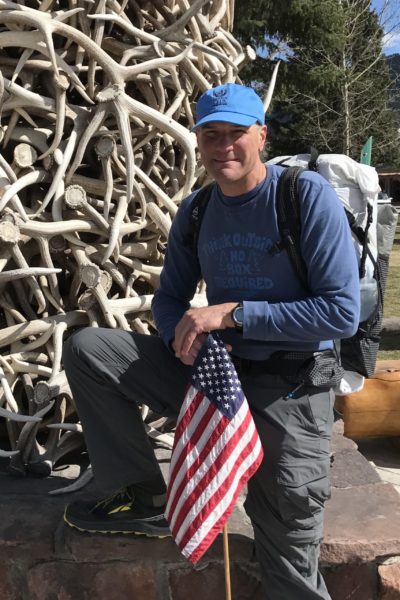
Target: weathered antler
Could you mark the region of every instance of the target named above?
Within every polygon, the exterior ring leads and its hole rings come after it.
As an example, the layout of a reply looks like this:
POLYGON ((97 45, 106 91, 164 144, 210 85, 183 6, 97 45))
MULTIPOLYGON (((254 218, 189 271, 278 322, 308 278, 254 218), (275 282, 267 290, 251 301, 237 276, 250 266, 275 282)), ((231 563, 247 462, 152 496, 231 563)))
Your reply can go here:
MULTIPOLYGON (((61 362, 62 343, 73 331, 85 325, 115 327, 147 333, 155 333, 150 308, 154 290, 158 287, 163 255, 171 225, 181 199, 205 182, 205 168, 197 166, 196 137, 190 131, 194 123, 194 105, 201 92, 220 83, 238 81, 239 69, 256 55, 251 48, 243 49, 232 34, 234 0, 173 0, 148 2, 99 0, 95 3, 68 2, 68 9, 58 0, 39 0, 33 8, 23 3, 0 0, 0 359, 0 418, 6 419, 8 440, 0 440, 0 456, 10 456, 11 469, 16 473, 34 472, 44 474, 70 449, 84 443, 61 362), (44 431, 50 431, 45 444, 37 441, 45 437, 44 431)), ((158 432, 158 420, 148 425, 148 434, 170 445, 172 437, 158 432)), ((200 288, 192 304, 205 303, 200 288)))

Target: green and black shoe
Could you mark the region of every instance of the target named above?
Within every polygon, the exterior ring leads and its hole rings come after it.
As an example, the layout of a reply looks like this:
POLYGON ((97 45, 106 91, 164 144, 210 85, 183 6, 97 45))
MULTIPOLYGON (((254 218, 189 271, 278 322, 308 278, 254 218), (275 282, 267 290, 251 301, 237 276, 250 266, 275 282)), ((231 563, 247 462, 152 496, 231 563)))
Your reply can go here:
POLYGON ((65 508, 64 519, 66 524, 81 531, 90 532, 135 534, 161 538, 171 536, 168 524, 164 517, 164 507, 155 507, 144 505, 136 498, 130 488, 126 487, 107 498, 99 501, 74 501, 65 508))

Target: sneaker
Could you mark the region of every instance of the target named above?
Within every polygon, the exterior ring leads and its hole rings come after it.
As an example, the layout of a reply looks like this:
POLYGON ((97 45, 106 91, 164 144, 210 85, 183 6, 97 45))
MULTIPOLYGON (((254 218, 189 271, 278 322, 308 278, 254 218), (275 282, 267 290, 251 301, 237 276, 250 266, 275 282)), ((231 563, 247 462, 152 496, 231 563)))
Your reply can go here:
POLYGON ((65 508, 64 519, 66 524, 81 531, 105 533, 130 533, 161 538, 171 536, 168 524, 164 517, 163 508, 155 508, 146 506, 137 501, 129 488, 124 488, 107 498, 96 502, 92 501, 74 501, 65 508))

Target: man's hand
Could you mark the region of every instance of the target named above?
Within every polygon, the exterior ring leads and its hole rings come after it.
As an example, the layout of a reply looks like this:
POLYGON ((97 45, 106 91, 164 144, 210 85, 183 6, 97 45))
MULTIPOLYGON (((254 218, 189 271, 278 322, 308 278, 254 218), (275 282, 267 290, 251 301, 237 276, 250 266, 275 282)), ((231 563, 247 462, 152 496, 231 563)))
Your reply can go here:
POLYGON ((177 357, 181 359, 184 364, 192 365, 205 339, 206 334, 211 331, 235 326, 231 316, 231 311, 239 304, 236 302, 222 304, 198 308, 190 308, 183 316, 175 328, 175 337, 172 346, 177 357))
POLYGON ((189 366, 193 365, 202 346, 206 340, 207 334, 199 334, 195 339, 191 347, 189 352, 186 354, 178 354, 176 347, 176 343, 174 339, 171 344, 171 345, 175 353, 175 356, 179 358, 184 364, 189 366))

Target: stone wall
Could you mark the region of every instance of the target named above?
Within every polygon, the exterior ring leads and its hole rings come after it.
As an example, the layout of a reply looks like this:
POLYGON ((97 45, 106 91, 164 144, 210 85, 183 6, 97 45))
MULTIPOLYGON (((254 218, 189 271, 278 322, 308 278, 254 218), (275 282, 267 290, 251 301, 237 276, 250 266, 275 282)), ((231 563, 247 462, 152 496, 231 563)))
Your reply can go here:
MULTIPOLYGON (((65 504, 80 496, 97 493, 93 482, 80 492, 66 496, 50 496, 47 492, 69 482, 63 471, 56 477, 40 479, 10 477, 0 463, 0 600, 225 600, 225 584, 222 540, 221 535, 195 569, 184 559, 172 540, 119 535, 84 534, 64 526, 62 517, 65 504)), ((358 451, 356 444, 342 436, 342 424, 337 422, 333 436, 332 497, 327 506, 324 542, 321 549, 321 565, 332 600, 400 600, 400 497, 392 484, 382 482, 373 467, 358 451)), ((229 522, 229 538, 231 565, 232 600, 266 600, 262 592, 258 569, 253 553, 252 529, 243 508, 242 496, 229 522)))

